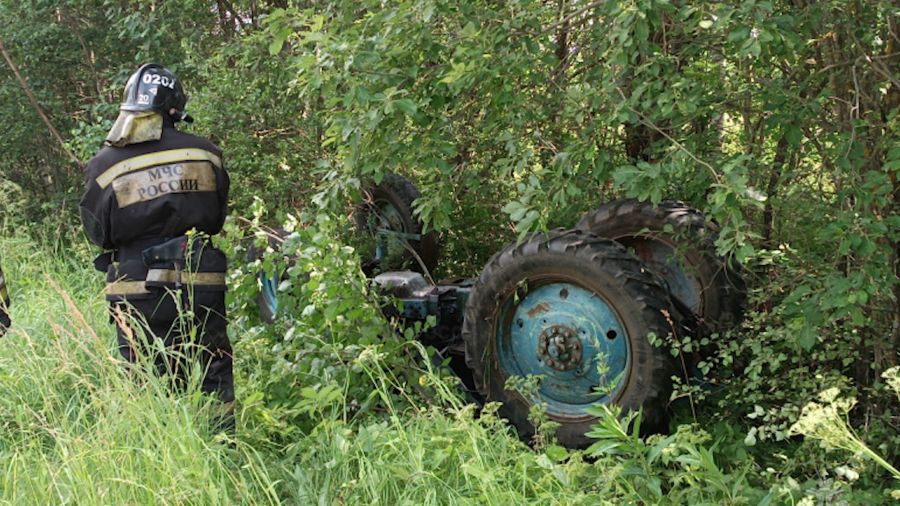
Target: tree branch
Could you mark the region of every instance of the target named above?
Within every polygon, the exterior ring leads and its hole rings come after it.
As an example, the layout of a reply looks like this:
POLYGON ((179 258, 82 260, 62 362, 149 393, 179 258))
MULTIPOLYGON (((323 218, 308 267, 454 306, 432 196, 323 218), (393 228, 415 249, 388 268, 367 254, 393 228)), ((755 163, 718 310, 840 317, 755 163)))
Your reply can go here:
POLYGON ((568 15, 557 22, 544 28, 544 29, 536 35, 541 36, 555 30, 561 26, 566 24, 576 17, 591 9, 596 7, 606 2, 606 0, 598 0, 593 2, 592 2, 568 15))
POLYGON ((11 58, 4 45, 2 39, 0 39, 0 52, 17 79, 21 87, 27 96, 33 107, 45 124, 53 137, 57 140, 61 148, 79 168, 83 168, 84 164, 78 157, 67 148, 65 142, 50 121, 40 106, 35 97, 27 82, 20 73, 17 67, 11 58))

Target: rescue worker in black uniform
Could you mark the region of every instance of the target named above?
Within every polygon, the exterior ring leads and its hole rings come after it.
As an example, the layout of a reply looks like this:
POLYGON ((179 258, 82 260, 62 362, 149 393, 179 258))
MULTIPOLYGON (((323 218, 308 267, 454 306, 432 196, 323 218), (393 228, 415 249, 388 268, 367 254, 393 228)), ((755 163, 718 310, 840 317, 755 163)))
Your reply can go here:
POLYGON ((10 300, 2 268, 0 268, 0 336, 4 335, 6 331, 11 325, 11 321, 8 314, 8 309, 10 304, 10 300))
POLYGON ((120 113, 102 148, 85 166, 85 191, 80 204, 81 219, 90 240, 108 252, 98 257, 94 266, 107 273, 106 299, 111 303, 112 317, 117 326, 119 350, 125 359, 133 364, 141 351, 151 352, 146 343, 159 338, 171 353, 153 358, 160 374, 170 374, 176 384, 182 385, 188 364, 174 357, 189 355, 198 358, 205 373, 202 391, 216 394, 225 405, 224 428, 233 429, 233 401, 232 350, 226 333, 225 283, 226 257, 204 237, 220 233, 226 216, 230 180, 222 164, 222 151, 208 140, 175 129, 178 121, 193 121, 184 111, 187 98, 177 77, 163 66, 151 63, 141 66, 127 81, 120 113), (191 326, 198 330, 190 343, 191 326))

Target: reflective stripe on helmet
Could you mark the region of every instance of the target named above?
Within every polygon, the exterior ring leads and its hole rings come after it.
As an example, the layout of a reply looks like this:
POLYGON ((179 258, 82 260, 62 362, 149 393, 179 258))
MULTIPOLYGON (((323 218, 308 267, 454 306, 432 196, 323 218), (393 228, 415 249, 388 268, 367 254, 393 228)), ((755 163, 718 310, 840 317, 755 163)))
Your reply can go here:
POLYGON ((130 172, 158 165, 163 165, 177 162, 198 161, 208 161, 217 167, 221 167, 221 161, 220 157, 206 150, 194 148, 185 148, 149 153, 124 160, 111 166, 96 178, 98 185, 102 188, 109 186, 117 177, 130 172))

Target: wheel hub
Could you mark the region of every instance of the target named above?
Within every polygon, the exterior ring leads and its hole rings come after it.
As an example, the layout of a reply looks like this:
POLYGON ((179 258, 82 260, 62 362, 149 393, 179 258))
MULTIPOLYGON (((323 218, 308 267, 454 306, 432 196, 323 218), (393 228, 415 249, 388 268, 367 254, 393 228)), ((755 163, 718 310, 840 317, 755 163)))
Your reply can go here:
POLYGON ((376 216, 382 228, 397 232, 405 232, 405 228, 402 217, 399 210, 389 202, 381 201, 376 201, 376 216))
POLYGON ((582 346, 576 331, 565 325, 552 325, 543 330, 538 340, 538 352, 539 360, 543 361, 547 366, 560 371, 567 371, 577 368, 582 360, 582 346))

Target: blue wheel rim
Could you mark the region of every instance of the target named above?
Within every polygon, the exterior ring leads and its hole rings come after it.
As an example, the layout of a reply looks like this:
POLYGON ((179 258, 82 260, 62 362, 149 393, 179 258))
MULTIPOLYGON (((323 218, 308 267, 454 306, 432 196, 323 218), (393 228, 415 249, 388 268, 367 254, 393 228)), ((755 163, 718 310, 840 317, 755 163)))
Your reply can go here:
POLYGON ((259 272, 259 278, 261 285, 261 292, 265 303, 273 316, 276 315, 279 307, 278 294, 278 287, 280 284, 280 276, 274 275, 268 275, 264 272, 259 272))
POLYGON ((616 399, 627 382, 630 368, 630 345, 624 324, 612 305, 600 295, 573 282, 549 282, 530 288, 524 295, 511 295, 502 303, 495 335, 495 342, 499 363, 507 376, 541 376, 536 392, 522 392, 530 403, 545 403, 548 415, 566 419, 586 418, 585 408, 593 405, 607 404, 616 399))

